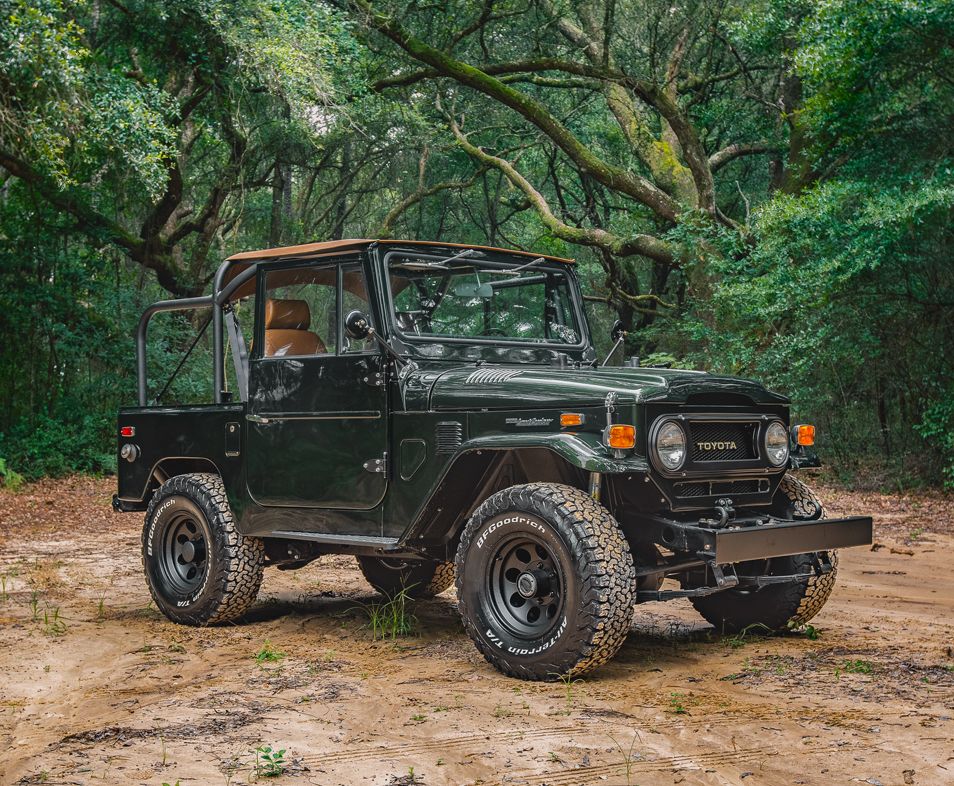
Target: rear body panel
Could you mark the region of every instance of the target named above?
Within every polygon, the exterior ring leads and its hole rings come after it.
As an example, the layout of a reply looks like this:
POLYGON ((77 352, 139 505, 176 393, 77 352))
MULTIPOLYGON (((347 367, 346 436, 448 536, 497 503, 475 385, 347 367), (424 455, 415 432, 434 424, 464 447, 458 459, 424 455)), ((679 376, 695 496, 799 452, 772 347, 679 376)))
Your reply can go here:
POLYGON ((134 434, 129 437, 119 437, 119 450, 127 443, 135 446, 140 454, 134 463, 118 457, 118 499, 128 503, 143 503, 150 494, 150 484, 160 463, 180 459, 202 459, 210 464, 209 470, 221 475, 230 493, 244 487, 244 448, 245 404, 210 405, 128 408, 118 411, 117 434, 124 428, 133 428, 134 434))

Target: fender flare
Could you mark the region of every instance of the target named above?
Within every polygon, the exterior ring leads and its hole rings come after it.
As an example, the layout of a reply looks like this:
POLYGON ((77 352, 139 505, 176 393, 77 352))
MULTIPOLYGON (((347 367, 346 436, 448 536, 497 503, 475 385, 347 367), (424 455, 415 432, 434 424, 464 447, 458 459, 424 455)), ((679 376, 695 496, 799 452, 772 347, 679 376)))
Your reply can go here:
MULTIPOLYGON (((423 541, 432 542, 452 536, 461 526, 460 520, 449 522, 439 502, 456 472, 467 472, 474 480, 474 502, 478 504, 483 490, 479 475, 474 477, 474 471, 482 471, 486 466, 479 463, 474 467, 460 468, 483 454, 532 448, 548 450, 572 466, 583 471, 608 474, 649 473, 649 466, 645 457, 633 455, 620 459, 609 457, 596 434, 543 433, 484 436, 466 441, 460 446, 447 463, 444 470, 415 514, 411 522, 398 541, 403 544, 413 544, 423 541)), ((469 503, 462 511, 461 515, 473 506, 469 503)))
POLYGON ((541 434, 520 434, 485 436, 469 440, 461 445, 448 464, 445 474, 450 471, 461 456, 467 453, 486 450, 507 450, 525 448, 545 448, 551 450, 572 465, 585 471, 612 474, 617 474, 649 471, 649 464, 645 457, 631 455, 621 459, 606 455, 606 451, 595 434, 543 433, 541 434))

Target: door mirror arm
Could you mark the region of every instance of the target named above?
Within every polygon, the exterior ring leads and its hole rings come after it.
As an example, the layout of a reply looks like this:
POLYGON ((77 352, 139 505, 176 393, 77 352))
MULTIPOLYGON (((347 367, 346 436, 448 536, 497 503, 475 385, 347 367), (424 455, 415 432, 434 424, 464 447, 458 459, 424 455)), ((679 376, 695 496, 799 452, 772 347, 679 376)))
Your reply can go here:
POLYGON ((378 334, 371 325, 367 316, 360 311, 354 310, 346 314, 344 325, 348 337, 358 340, 363 340, 370 338, 380 345, 387 355, 399 366, 399 370, 403 371, 410 367, 412 371, 416 364, 401 356, 391 345, 388 341, 378 334))
POLYGON ((628 334, 621 320, 617 320, 614 324, 611 330, 611 338, 615 341, 614 345, 600 365, 600 367, 605 367, 616 351, 623 343, 628 334))

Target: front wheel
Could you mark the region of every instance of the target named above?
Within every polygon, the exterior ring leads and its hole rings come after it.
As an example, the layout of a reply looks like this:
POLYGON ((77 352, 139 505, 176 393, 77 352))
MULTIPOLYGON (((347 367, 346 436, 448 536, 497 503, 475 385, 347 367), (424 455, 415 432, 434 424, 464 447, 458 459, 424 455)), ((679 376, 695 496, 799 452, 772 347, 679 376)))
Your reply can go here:
POLYGON ((528 680, 553 680, 590 671, 615 656, 629 631, 633 614, 635 569, 629 547, 615 519, 601 505, 579 489, 559 484, 534 483, 508 488, 491 496, 476 510, 464 529, 456 557, 459 608, 467 631, 484 657, 502 673, 528 680))
POLYGON ((237 531, 221 478, 215 475, 196 473, 172 477, 157 490, 147 509, 142 537, 143 566, 150 592, 159 610, 172 621, 185 624, 198 625, 230 621, 242 615, 254 602, 261 584, 264 565, 264 545, 261 539, 245 537, 237 531))
MULTIPOLYGON (((752 627, 778 632, 800 627, 814 617, 826 603, 835 585, 838 562, 837 551, 827 553, 831 571, 820 575, 815 573, 815 554, 804 554, 741 563, 735 566, 738 576, 805 576, 785 583, 771 584, 757 589, 740 587, 693 599, 692 604, 701 615, 721 632, 736 633, 752 627)), ((784 475, 776 493, 772 513, 790 519, 816 519, 824 515, 821 502, 808 486, 790 475, 784 475)))

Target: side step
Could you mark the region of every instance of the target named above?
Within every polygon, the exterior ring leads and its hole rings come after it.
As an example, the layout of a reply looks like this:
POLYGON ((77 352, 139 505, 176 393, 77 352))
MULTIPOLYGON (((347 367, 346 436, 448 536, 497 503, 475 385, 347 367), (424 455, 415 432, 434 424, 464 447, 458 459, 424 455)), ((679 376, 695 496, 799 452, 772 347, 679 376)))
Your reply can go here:
POLYGON ((343 553, 370 554, 383 552, 388 553, 405 553, 407 549, 399 545, 398 538, 392 538, 356 535, 319 533, 311 532, 277 530, 270 533, 268 537, 283 538, 306 541, 321 545, 333 547, 335 551, 343 553))

